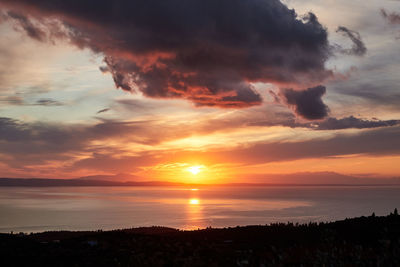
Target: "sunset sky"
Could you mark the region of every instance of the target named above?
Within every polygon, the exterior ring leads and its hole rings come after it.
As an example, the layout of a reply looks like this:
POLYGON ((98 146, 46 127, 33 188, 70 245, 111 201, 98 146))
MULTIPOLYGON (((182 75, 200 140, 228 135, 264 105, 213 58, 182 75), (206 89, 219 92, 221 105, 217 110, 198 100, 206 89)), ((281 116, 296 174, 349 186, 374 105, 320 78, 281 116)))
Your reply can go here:
POLYGON ((92 175, 132 174, 139 180, 161 180, 206 183, 239 182, 271 182, 270 177, 280 174, 334 172, 347 175, 366 177, 398 177, 400 173, 400 0, 287 0, 283 1, 273 0, 96 0, 0 0, 0 177, 27 177, 70 178, 92 175))

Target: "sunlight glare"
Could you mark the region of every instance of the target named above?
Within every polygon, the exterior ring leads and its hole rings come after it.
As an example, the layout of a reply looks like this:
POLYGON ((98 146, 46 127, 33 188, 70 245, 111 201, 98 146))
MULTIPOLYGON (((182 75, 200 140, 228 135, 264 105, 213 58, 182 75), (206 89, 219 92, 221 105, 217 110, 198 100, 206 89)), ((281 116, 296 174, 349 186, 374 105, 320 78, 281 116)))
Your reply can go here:
POLYGON ((191 166, 186 169, 186 170, 194 175, 196 175, 201 172, 204 167, 205 166, 199 165, 195 165, 197 166, 191 166))
POLYGON ((199 204, 199 200, 197 199, 190 199, 189 202, 189 204, 194 205, 198 205, 199 204))

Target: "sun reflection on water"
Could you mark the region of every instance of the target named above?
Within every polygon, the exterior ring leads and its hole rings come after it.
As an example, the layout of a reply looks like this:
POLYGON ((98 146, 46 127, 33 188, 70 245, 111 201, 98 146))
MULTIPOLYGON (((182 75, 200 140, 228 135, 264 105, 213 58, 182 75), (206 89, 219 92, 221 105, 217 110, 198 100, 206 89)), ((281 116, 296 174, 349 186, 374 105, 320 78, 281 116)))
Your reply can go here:
POLYGON ((189 230, 197 229, 200 228, 204 228, 203 215, 203 206, 199 197, 197 190, 192 190, 191 188, 191 192, 189 197, 187 201, 186 212, 186 224, 185 228, 189 230))

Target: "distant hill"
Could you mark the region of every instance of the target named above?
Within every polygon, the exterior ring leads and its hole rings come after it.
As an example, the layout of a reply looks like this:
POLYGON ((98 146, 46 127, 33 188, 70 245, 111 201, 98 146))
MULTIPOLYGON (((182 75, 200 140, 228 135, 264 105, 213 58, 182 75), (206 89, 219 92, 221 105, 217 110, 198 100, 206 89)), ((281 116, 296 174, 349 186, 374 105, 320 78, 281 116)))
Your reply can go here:
POLYGON ((385 178, 379 177, 359 177, 347 175, 342 174, 334 172, 298 172, 300 173, 286 174, 259 174, 252 176, 252 182, 260 181, 260 183, 277 184, 316 184, 320 185, 341 184, 353 184, 357 185, 362 184, 400 184, 400 177, 385 178))
MULTIPOLYGON (((256 175, 252 175, 252 183, 240 183, 212 184, 216 186, 221 185, 241 186, 260 185, 320 185, 324 186, 335 185, 400 185, 400 178, 366 178, 349 176, 331 172, 319 172, 315 173, 307 172, 302 173, 288 174, 256 175)), ((201 184, 190 184, 162 181, 140 181, 139 177, 127 174, 118 174, 114 175, 96 175, 70 179, 56 179, 34 178, 0 178, 0 186, 26 186, 41 187, 64 186, 181 186, 185 185, 189 186, 201 186, 201 184)))
POLYGON ((18 186, 41 187, 50 187, 73 186, 171 186, 182 185, 178 183, 152 181, 146 182, 129 182, 107 181, 103 180, 77 179, 54 179, 32 178, 0 178, 0 186, 4 187, 9 186, 18 186))
POLYGON ((85 180, 90 181, 90 180, 101 181, 112 181, 127 182, 131 182, 138 181, 141 179, 138 176, 129 174, 121 173, 120 174, 110 175, 97 175, 85 176, 77 178, 77 179, 81 180, 85 180))

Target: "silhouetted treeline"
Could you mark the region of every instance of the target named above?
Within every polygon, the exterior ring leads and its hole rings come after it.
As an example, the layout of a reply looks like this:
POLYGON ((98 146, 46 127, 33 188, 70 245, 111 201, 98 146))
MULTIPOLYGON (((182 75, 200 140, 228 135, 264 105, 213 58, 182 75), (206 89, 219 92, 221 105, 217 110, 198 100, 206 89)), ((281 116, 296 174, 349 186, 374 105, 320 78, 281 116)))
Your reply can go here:
POLYGON ((316 223, 302 224, 280 223, 263 226, 252 226, 218 229, 209 228, 195 231, 183 231, 162 227, 152 227, 110 231, 76 232, 47 232, 35 234, 0 234, 0 266, 400 266, 400 217, 396 210, 389 215, 382 218, 374 215, 329 223, 316 223))

